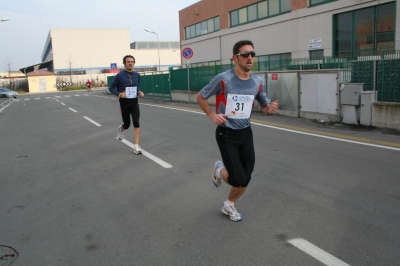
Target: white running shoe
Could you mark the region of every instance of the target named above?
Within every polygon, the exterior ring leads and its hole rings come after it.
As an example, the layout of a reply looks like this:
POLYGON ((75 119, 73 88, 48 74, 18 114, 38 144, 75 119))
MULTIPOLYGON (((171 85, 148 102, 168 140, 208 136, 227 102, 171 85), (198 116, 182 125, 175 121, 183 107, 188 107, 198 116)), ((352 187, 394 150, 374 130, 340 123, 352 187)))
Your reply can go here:
POLYGON ((242 220, 242 215, 235 209, 234 205, 230 206, 227 206, 223 205, 222 210, 222 211, 225 215, 230 216, 230 220, 237 222, 242 220))
POLYGON ((222 161, 219 161, 215 162, 214 168, 212 176, 213 183, 217 188, 220 187, 222 179, 222 177, 220 173, 220 169, 224 168, 223 162, 222 161))
POLYGON ((120 129, 123 127, 121 126, 123 125, 119 126, 117 134, 117 138, 120 140, 122 140, 124 137, 124 130, 120 129))
POLYGON ((140 146, 136 145, 138 146, 135 145, 133 149, 133 152, 138 155, 142 154, 142 148, 141 150, 140 146))

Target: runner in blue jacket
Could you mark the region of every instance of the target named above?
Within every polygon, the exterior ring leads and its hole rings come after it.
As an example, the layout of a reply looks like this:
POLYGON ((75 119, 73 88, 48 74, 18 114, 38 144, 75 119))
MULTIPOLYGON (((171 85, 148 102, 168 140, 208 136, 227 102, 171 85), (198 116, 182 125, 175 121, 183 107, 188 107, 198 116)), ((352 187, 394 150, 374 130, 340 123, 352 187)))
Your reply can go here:
POLYGON ((123 58, 123 62, 125 69, 116 75, 109 89, 110 92, 119 97, 120 109, 122 117, 123 124, 119 126, 117 134, 118 139, 122 140, 124 137, 124 131, 129 128, 131 123, 130 119, 132 116, 132 121, 134 128, 133 134, 134 138, 134 147, 133 152, 136 154, 141 154, 142 151, 139 145, 140 131, 140 123, 139 125, 140 111, 138 101, 138 97, 143 97, 144 93, 140 89, 140 75, 136 72, 132 71, 134 70, 135 58, 131 55, 127 55, 123 58))

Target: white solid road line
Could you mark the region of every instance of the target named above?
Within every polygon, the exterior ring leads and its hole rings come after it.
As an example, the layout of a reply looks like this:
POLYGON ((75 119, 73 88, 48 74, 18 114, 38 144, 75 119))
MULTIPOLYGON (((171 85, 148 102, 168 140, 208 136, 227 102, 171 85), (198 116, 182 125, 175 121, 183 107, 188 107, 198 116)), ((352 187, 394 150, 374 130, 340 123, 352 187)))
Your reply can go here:
POLYGON ((300 134, 306 135, 323 138, 335 140, 339 141, 352 143, 357 144, 374 147, 388 149, 399 151, 400 151, 400 148, 386 146, 368 143, 361 142, 350 140, 333 137, 321 135, 305 132, 283 128, 267 125, 251 122, 253 124, 261 126, 266 127, 272 128, 285 131, 292 132, 300 134))
MULTIPOLYGON (((142 155, 143 155, 148 158, 152 160, 161 166, 165 168, 172 168, 173 166, 160 159, 157 157, 142 149, 142 155)), ((134 148, 134 144, 124 139, 120 141, 122 142, 133 149, 134 148)), ((118 137, 117 139, 119 140, 118 137)))
POLYGON ((185 110, 178 108, 171 107, 161 106, 149 104, 139 103, 142 105, 150 106, 155 107, 168 109, 181 111, 193 113, 204 115, 206 114, 202 111, 201 110, 197 111, 185 110))
POLYGON ((344 262, 328 253, 309 242, 303 239, 299 238, 295 239, 293 239, 288 241, 289 243, 311 256, 325 265, 330 266, 350 266, 350 265, 344 262))
POLYGON ((89 118, 85 116, 82 117, 84 118, 95 125, 99 127, 102 126, 100 124, 89 118))
POLYGON ((77 112, 77 111, 71 108, 69 108, 71 111, 76 112, 77 112))

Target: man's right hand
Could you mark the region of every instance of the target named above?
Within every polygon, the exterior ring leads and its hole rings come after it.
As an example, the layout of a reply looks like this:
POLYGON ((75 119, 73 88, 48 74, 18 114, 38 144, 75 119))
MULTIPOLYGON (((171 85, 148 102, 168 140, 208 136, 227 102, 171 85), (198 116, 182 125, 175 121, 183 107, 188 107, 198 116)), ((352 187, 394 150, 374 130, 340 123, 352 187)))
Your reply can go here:
POLYGON ((224 124, 222 123, 227 123, 227 119, 226 121, 227 115, 223 114, 217 114, 213 113, 210 115, 210 119, 212 120, 214 124, 219 125, 224 124))

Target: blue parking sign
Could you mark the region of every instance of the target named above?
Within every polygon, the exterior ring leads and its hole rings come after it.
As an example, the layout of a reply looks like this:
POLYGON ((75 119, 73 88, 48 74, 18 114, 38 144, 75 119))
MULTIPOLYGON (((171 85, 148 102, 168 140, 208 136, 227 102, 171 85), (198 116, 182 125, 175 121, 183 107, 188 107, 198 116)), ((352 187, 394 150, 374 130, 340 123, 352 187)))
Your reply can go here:
POLYGON ((117 63, 111 63, 110 66, 111 69, 117 69, 117 63))

